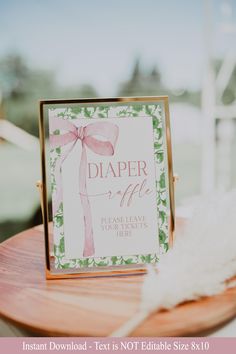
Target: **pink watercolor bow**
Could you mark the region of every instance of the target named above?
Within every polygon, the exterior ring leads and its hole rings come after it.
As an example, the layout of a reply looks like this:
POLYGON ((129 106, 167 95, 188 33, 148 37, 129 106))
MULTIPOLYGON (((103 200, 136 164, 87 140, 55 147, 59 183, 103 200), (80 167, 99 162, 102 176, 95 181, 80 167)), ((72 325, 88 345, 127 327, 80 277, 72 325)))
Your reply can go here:
POLYGON ((96 154, 107 156, 113 156, 115 146, 119 133, 119 129, 115 124, 108 122, 99 122, 91 123, 84 127, 83 126, 77 127, 74 123, 78 122, 81 123, 81 119, 73 120, 73 122, 59 118, 52 117, 50 120, 50 130, 52 133, 56 130, 63 130, 67 133, 59 135, 50 134, 50 147, 54 149, 55 148, 64 146, 70 143, 73 143, 68 150, 61 153, 61 156, 57 159, 55 167, 55 175, 56 187, 57 189, 54 204, 55 211, 57 211, 62 202, 62 181, 61 170, 62 164, 74 147, 77 141, 80 140, 82 144, 82 151, 79 169, 79 189, 82 207, 84 214, 84 228, 85 232, 83 257, 88 257, 94 255, 95 251, 94 246, 91 209, 87 193, 86 181, 87 171, 87 155, 85 145, 96 154), (94 136, 101 136, 107 139, 106 141, 99 140, 94 136))

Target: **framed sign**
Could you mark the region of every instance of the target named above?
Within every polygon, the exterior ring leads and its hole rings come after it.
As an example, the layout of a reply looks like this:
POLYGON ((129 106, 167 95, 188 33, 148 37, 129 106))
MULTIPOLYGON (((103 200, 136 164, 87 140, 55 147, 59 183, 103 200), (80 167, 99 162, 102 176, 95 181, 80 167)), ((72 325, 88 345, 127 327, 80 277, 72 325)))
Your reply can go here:
POLYGON ((42 174, 42 206, 45 236, 46 262, 46 274, 48 279, 60 277, 110 275, 143 272, 147 263, 157 263, 159 253, 166 252, 173 238, 174 224, 174 202, 173 179, 168 97, 135 97, 129 98, 50 100, 40 102, 40 131, 42 174), (49 231, 49 214, 51 210, 54 227, 49 231), (51 196, 52 204, 48 203, 51 196))

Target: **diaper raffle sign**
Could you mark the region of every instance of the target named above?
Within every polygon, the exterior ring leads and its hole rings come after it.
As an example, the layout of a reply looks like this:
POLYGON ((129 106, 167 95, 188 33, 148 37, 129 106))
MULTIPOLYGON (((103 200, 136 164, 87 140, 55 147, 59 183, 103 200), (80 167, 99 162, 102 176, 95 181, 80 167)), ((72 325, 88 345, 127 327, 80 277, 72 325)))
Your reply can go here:
POLYGON ((172 161, 167 97, 141 97, 131 98, 44 101, 40 101, 40 136, 41 140, 43 188, 43 209, 47 263, 47 278, 78 275, 82 276, 112 274, 119 272, 135 272, 142 271, 147 263, 157 263, 159 253, 167 251, 174 224, 172 161), (53 231, 51 235, 48 226, 50 207, 53 220, 53 231), (51 196, 52 204, 48 205, 48 196, 51 196))

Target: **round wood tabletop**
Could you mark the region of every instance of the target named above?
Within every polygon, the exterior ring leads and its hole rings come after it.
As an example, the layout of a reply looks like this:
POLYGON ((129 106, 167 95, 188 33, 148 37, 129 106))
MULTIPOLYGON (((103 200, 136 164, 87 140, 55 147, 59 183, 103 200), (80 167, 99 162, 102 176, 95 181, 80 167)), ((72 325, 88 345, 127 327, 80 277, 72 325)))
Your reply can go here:
MULTIPOLYGON (((47 336, 108 336, 137 312, 139 304, 143 275, 134 276, 80 279, 45 280, 43 226, 39 226, 14 236, 0 245, 0 315, 15 324, 36 334, 47 336)), ((181 336, 194 335, 218 325, 234 317, 236 313, 236 288, 232 288, 223 294, 196 302, 191 302, 183 304, 171 311, 161 311, 151 316, 130 335, 134 336, 152 337, 163 336, 181 336)))

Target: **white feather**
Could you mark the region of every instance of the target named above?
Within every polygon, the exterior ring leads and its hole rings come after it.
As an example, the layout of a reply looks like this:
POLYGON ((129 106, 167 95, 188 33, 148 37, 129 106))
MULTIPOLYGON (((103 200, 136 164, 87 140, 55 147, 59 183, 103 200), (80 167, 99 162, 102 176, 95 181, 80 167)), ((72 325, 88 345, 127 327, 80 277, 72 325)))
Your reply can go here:
POLYGON ((162 255, 156 269, 150 267, 144 281, 142 291, 142 296, 140 306, 140 310, 134 317, 118 330, 111 335, 114 336, 126 336, 130 333, 148 316, 153 312, 159 309, 170 309, 183 302, 189 300, 196 300, 201 297, 215 295, 225 290, 227 286, 225 281, 236 275, 236 190, 224 195, 217 195, 206 202, 202 200, 188 224, 183 234, 177 236, 173 249, 166 254, 162 255))

